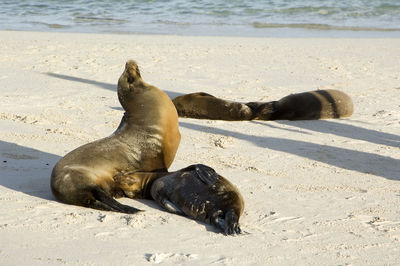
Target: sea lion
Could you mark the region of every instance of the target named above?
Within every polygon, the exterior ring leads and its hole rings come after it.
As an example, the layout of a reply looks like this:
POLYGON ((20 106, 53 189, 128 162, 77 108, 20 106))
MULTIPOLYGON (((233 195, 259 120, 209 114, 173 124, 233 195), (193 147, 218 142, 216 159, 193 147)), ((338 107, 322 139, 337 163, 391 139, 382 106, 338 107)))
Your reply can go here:
POLYGON ((224 100, 203 92, 197 92, 176 97, 173 102, 177 110, 180 117, 186 117, 200 119, 225 120, 231 121, 250 120, 253 118, 253 114, 252 109, 248 106, 241 103, 224 100))
POLYGON ((229 120, 227 121, 252 120, 299 120, 322 119, 347 117, 352 115, 353 111, 353 103, 350 97, 343 92, 336 90, 318 90, 314 91, 294 94, 285 97, 278 101, 266 102, 257 102, 241 103, 224 100, 203 92, 189 94, 177 97, 173 101, 180 117, 184 117, 200 119, 229 120))
POLYGON ((226 179, 218 174, 210 167, 200 164, 196 164, 164 176, 154 181, 150 191, 152 198, 168 211, 173 213, 185 215, 197 220, 214 225, 228 235, 239 234, 241 231, 239 224, 239 219, 244 209, 244 202, 242 196, 234 185, 226 179))
POLYGON ((338 90, 318 90, 314 91, 306 92, 296 94, 292 94, 283 98, 278 101, 274 101, 265 103, 259 102, 251 102, 246 104, 253 110, 254 115, 253 119, 260 120, 302 120, 323 119, 347 117, 351 116, 353 113, 353 102, 349 96, 343 92, 338 90))
POLYGON ((126 196, 132 198, 149 196, 148 189, 155 178, 165 175, 175 156, 180 140, 180 133, 178 127, 178 117, 177 112, 170 98, 161 90, 144 82, 136 62, 131 60, 126 63, 124 71, 118 81, 118 98, 125 112, 117 130, 110 136, 79 147, 66 155, 54 166, 51 176, 51 188, 54 195, 57 199, 65 203, 89 207, 104 210, 130 213, 134 213, 140 210, 119 203, 113 197, 126 196))

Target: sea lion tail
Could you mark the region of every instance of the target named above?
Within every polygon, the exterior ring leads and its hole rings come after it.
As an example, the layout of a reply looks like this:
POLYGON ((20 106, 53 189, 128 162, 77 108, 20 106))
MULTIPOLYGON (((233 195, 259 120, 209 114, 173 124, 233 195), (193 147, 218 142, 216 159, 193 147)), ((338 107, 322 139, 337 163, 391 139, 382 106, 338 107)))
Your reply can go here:
POLYGON ((108 211, 112 211, 124 213, 132 214, 143 211, 130 206, 124 205, 120 203, 110 196, 100 188, 96 187, 91 191, 95 201, 91 201, 88 203, 88 207, 108 211))

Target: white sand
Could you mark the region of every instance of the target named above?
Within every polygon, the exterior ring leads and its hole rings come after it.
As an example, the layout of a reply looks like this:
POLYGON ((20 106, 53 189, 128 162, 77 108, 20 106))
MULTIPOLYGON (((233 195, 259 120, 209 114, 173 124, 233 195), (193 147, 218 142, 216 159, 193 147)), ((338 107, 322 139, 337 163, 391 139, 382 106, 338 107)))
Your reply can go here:
POLYGON ((203 265, 207 264, 228 265, 399 265, 400 259, 400 39, 281 39, 75 34, 20 32, 0 32, 0 265, 148 265, 154 263, 203 265), (182 141, 171 171, 196 163, 208 164, 236 184, 244 197, 246 206, 241 221, 242 229, 248 233, 235 237, 226 237, 207 225, 163 211, 153 201, 121 199, 122 203, 146 210, 136 215, 105 212, 55 202, 49 187, 49 178, 53 165, 69 151, 83 144, 110 135, 116 128, 122 115, 116 92, 116 83, 128 58, 138 60, 144 80, 164 90, 172 97, 185 93, 203 91, 235 101, 265 101, 276 100, 291 93, 320 89, 341 89, 354 99, 355 113, 350 119, 315 121, 233 122, 180 119, 182 141))

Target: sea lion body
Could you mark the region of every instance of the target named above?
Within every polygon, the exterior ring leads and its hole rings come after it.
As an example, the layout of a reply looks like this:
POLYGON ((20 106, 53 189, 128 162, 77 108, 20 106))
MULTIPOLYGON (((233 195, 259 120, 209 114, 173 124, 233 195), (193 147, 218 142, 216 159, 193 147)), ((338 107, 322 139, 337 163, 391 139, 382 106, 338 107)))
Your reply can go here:
POLYGON ((353 102, 349 96, 343 92, 338 90, 318 90, 314 91, 292 94, 283 98, 278 101, 264 103, 260 102, 253 102, 246 104, 253 109, 254 117, 253 119, 260 120, 303 120, 322 119, 339 118, 351 116, 353 113, 353 102))
POLYGON ((199 119, 208 119, 233 121, 248 120, 303 120, 320 119, 339 118, 351 116, 353 112, 353 103, 350 97, 342 91, 334 90, 318 90, 314 91, 288 95, 278 101, 266 102, 257 102, 241 103, 224 100, 203 92, 197 93, 193 93, 177 97, 173 101, 180 117, 185 117, 199 119))
POLYGON ((239 219, 244 209, 244 202, 240 193, 232 183, 218 174, 211 168, 205 165, 197 164, 166 175, 154 181, 150 190, 152 198, 171 213, 183 214, 197 220, 211 224, 220 229, 227 234, 233 234, 241 232, 239 225, 239 219))
POLYGON ((144 196, 144 192, 154 179, 160 175, 156 172, 167 171, 175 156, 180 140, 180 135, 178 127, 178 117, 174 106, 168 96, 159 89, 144 82, 141 78, 138 66, 134 61, 128 61, 118 83, 118 94, 119 100, 125 112, 119 127, 111 136, 84 145, 72 151, 63 157, 55 166, 51 175, 51 188, 55 197, 61 201, 66 203, 106 210, 134 213, 137 209, 118 203, 112 197, 127 196, 132 198, 144 196))
POLYGON ((253 115, 250 107, 244 104, 236 102, 228 101, 221 99, 209 94, 202 92, 198 92, 180 96, 175 98, 173 102, 177 110, 180 117, 186 117, 198 119, 229 120, 227 121, 251 120, 253 115))

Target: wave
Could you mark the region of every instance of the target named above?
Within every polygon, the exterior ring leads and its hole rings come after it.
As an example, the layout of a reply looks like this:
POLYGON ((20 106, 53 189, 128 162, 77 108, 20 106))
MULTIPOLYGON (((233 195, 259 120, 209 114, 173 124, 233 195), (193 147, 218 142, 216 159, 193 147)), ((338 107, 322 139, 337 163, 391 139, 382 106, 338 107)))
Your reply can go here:
POLYGON ((290 28, 301 29, 322 30, 326 30, 349 31, 380 31, 389 32, 400 31, 400 28, 389 28, 369 27, 347 26, 340 26, 325 24, 303 23, 265 23, 255 22, 252 24, 254 28, 290 28))
POLYGON ((126 23, 129 21, 127 20, 122 19, 106 18, 101 17, 85 16, 74 16, 73 19, 74 21, 81 22, 90 22, 101 23, 120 24, 126 23))
POLYGON ((71 28, 71 26, 70 25, 66 25, 55 23, 50 23, 34 21, 26 21, 26 23, 33 25, 45 26, 51 29, 64 29, 71 28))

